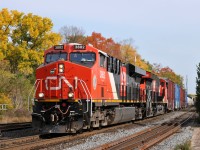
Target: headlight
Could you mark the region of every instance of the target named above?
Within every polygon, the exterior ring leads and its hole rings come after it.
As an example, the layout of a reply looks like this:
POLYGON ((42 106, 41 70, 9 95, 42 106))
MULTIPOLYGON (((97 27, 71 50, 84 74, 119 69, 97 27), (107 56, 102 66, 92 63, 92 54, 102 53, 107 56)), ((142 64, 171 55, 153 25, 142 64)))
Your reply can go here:
POLYGON ((69 98, 71 98, 75 95, 74 94, 73 92, 69 92, 68 95, 69 98))
POLYGON ((59 73, 63 73, 64 71, 64 69, 59 68, 59 73))
POLYGON ((40 93, 37 95, 41 98, 44 97, 44 93, 40 93))
POLYGON ((59 71, 59 73, 63 73, 64 71, 64 64, 60 64, 58 65, 59 71))
POLYGON ((63 64, 59 64, 59 68, 64 68, 64 65, 63 64))

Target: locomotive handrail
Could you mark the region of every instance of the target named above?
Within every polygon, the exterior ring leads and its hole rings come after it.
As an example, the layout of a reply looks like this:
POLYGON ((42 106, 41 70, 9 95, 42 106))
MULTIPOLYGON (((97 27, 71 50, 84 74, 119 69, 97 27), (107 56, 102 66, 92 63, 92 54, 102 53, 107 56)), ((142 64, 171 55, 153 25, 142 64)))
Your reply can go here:
POLYGON ((30 97, 33 90, 38 80, 39 80, 39 81, 35 89, 34 94, 35 96, 35 93, 41 80, 42 79, 37 79, 34 84, 29 94, 28 99, 28 111, 30 111, 30 97))
POLYGON ((80 81, 81 84, 85 92, 86 93, 87 99, 86 101, 87 101, 87 111, 86 112, 90 111, 88 110, 88 100, 90 100, 88 99, 88 94, 89 94, 91 101, 91 112, 90 112, 90 115, 92 117, 92 102, 93 100, 92 100, 92 97, 90 93, 87 85, 84 80, 80 79, 77 80, 80 81), (86 87, 87 91, 85 90, 85 87, 86 87), (85 84, 83 85, 83 83, 85 84), (84 87, 84 86, 86 86, 84 87), (89 93, 87 94, 87 93, 89 93))

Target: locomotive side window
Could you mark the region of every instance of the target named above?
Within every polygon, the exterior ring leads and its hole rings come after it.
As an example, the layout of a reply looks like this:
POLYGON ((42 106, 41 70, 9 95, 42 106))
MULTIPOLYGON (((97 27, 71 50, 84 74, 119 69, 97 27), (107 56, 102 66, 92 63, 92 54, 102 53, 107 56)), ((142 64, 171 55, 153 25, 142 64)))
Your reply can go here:
POLYGON ((106 58, 103 54, 99 53, 100 61, 100 65, 99 63, 100 67, 106 68, 106 58))
POLYGON ((116 73, 116 69, 117 67, 116 62, 116 58, 113 58, 112 66, 113 66, 112 70, 114 70, 111 72, 116 73))
POLYGON ((112 70, 112 57, 108 56, 110 57, 107 57, 107 71, 111 72, 112 70))
POLYGON ((122 64, 121 65, 121 61, 115 58, 109 56, 107 59, 108 64, 107 65, 107 69, 108 71, 116 74, 120 74, 120 68, 122 64))
POLYGON ((49 63, 54 62, 60 60, 67 60, 67 53, 63 53, 59 52, 61 53, 50 53, 46 54, 46 60, 45 58, 46 61, 44 62, 49 63))
POLYGON ((117 72, 115 73, 120 74, 120 70, 121 64, 120 60, 117 60, 117 70, 116 68, 117 72))
POLYGON ((90 53, 92 52, 86 53, 88 52, 83 53, 77 52, 72 52, 74 53, 70 53, 70 61, 75 63, 80 64, 84 66, 91 67, 94 65, 95 61, 95 53, 90 53))

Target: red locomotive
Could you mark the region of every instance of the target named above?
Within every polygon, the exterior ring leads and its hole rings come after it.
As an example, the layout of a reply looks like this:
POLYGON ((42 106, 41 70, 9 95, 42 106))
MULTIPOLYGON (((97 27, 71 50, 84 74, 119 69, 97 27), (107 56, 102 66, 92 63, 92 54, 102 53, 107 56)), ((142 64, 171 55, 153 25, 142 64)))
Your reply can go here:
POLYGON ((131 64, 122 63, 119 59, 110 56, 104 52, 93 47, 94 46, 71 43, 72 44, 57 45, 45 51, 44 58, 44 64, 39 67, 36 72, 35 96, 32 117, 33 126, 39 129, 44 133, 73 133, 81 131, 85 129, 99 128, 103 126, 120 123, 164 113, 167 109, 167 89, 166 82, 155 75, 131 64))

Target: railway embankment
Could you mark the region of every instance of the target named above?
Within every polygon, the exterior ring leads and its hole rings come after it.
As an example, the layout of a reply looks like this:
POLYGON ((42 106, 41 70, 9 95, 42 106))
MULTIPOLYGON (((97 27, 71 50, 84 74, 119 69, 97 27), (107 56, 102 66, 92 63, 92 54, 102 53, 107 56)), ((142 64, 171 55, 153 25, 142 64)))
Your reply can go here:
POLYGON ((200 150, 200 141, 199 143, 200 139, 200 123, 199 126, 194 128, 193 134, 192 138, 191 143, 192 150, 200 150))

